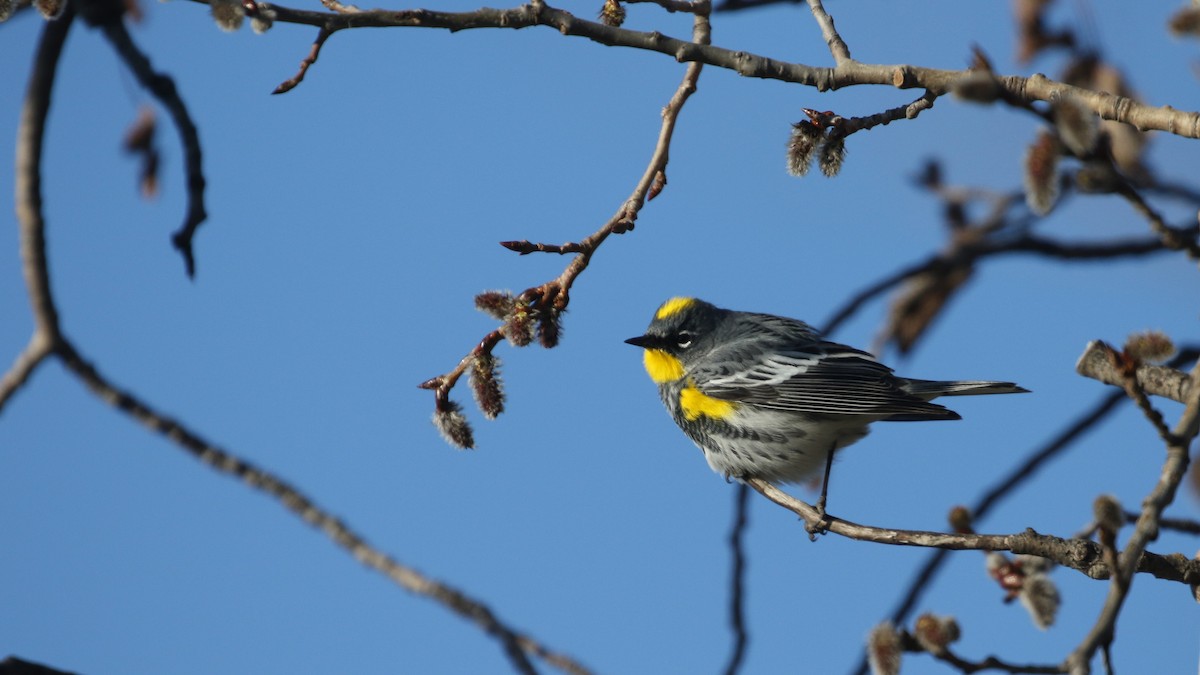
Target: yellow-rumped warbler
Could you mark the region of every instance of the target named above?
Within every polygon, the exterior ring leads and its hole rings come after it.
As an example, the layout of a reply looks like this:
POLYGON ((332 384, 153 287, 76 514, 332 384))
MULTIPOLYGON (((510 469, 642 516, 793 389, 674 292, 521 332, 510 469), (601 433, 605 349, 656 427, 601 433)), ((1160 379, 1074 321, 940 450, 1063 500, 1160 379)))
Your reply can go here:
POLYGON ((676 297, 659 306, 645 334, 625 341, 644 349, 644 364, 674 422, 701 448, 711 468, 727 478, 760 478, 774 483, 808 480, 824 462, 826 474, 819 507, 823 510, 829 470, 834 452, 863 438, 874 421, 960 420, 958 413, 928 401, 939 396, 1016 393, 1028 391, 1012 383, 985 381, 936 381, 901 378, 867 352, 825 340, 818 331, 801 321, 772 315, 725 310, 695 298, 676 297))

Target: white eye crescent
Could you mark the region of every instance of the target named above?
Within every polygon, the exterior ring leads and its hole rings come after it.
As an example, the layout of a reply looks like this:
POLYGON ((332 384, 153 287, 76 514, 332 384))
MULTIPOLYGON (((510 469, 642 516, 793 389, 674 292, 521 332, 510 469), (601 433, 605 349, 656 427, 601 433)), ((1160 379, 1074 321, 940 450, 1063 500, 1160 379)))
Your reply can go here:
POLYGON ((686 349, 692 345, 693 341, 693 336, 690 332, 682 331, 676 337, 676 346, 681 349, 686 349))

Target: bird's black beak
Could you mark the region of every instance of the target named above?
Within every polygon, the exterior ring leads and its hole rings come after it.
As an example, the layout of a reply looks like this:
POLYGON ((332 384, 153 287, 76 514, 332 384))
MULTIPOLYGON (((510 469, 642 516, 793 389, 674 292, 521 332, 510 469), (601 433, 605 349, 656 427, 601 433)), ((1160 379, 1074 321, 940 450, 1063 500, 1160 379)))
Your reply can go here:
POLYGON ((649 336, 645 335, 635 337, 625 340, 626 343, 632 345, 645 348, 650 341, 649 336))

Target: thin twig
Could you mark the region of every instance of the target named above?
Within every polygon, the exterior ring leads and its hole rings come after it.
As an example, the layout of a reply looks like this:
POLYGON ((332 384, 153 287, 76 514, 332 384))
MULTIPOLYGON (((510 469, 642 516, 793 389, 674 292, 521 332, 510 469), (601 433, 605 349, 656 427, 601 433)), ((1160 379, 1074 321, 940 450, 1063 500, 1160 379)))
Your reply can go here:
POLYGON ((104 34, 143 87, 153 95, 170 114, 180 135, 185 157, 187 204, 183 225, 172 236, 173 245, 183 256, 188 277, 194 277, 196 269, 193 242, 196 231, 207 217, 204 201, 204 194, 206 183, 202 166, 202 149, 197 128, 172 79, 168 76, 155 71, 147 56, 134 43, 122 20, 118 17, 101 25, 104 34))
POLYGON ((1152 230, 1157 233, 1165 245, 1170 249, 1183 251, 1194 261, 1200 261, 1200 243, 1197 239, 1196 233, 1187 229, 1173 227, 1166 223, 1161 214, 1151 207, 1133 186, 1123 181, 1118 184, 1116 192, 1123 197, 1141 214, 1149 221, 1152 230))
POLYGON ((748 643, 748 634, 745 623, 744 614, 745 595, 744 584, 746 565, 743 547, 744 541, 744 533, 748 523, 749 487, 744 483, 738 485, 735 494, 735 518, 728 540, 732 554, 731 589, 729 602, 730 624, 734 638, 732 651, 724 671, 725 675, 736 675, 743 664, 748 643))
POLYGON ((921 96, 909 103, 868 116, 840 118, 839 128, 843 130, 847 136, 859 131, 870 130, 876 126, 887 125, 891 122, 904 119, 916 119, 920 113, 933 107, 938 95, 931 91, 927 91, 921 96))
POLYGON ((582 253, 584 249, 582 245, 578 243, 571 242, 559 245, 539 243, 534 243, 527 240, 501 241, 500 245, 510 250, 517 252, 521 255, 527 255, 534 252, 540 252, 562 254, 582 253))
POLYGON ((320 52, 324 44, 334 31, 322 25, 319 30, 307 56, 301 61, 298 72, 292 77, 278 85, 272 92, 273 95, 283 94, 293 89, 302 82, 310 66, 318 60, 320 52))

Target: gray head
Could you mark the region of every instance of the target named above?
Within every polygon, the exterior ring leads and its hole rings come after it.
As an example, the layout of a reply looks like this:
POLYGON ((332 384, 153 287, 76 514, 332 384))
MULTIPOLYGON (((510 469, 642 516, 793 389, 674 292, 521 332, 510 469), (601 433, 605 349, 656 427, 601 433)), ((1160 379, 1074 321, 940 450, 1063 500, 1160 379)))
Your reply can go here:
POLYGON ((628 339, 627 343, 647 349, 662 352, 687 364, 707 353, 716 345, 716 330, 719 322, 728 312, 702 300, 686 297, 675 297, 663 303, 656 312, 644 335, 628 339))

